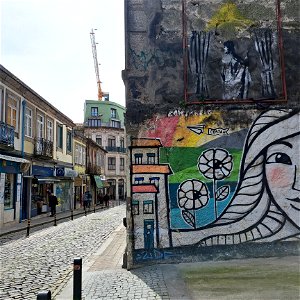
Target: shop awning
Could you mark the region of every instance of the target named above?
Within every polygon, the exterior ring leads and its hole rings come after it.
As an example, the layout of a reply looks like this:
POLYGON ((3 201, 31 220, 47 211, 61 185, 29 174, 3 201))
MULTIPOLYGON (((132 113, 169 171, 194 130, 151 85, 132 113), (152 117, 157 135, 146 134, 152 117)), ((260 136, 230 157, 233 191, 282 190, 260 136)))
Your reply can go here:
POLYGON ((15 162, 22 163, 30 164, 30 161, 23 158, 10 156, 6 155, 4 155, 0 154, 0 159, 7 160, 7 161, 11 161, 15 162))
POLYGON ((49 183, 53 183, 60 182, 60 180, 55 178, 49 177, 46 177, 42 178, 36 178, 38 179, 38 183, 45 183, 43 184, 49 183))
POLYGON ((98 176, 94 175, 94 177, 96 184, 97 188, 103 188, 104 187, 103 182, 100 177, 101 176, 98 176))

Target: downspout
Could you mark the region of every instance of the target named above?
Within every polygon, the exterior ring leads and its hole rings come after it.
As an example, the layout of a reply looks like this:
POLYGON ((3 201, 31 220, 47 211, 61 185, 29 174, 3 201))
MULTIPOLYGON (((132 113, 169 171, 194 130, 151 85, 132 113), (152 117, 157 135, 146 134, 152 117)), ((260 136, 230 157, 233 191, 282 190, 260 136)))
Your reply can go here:
POLYGON ((25 114, 26 106, 26 102, 24 99, 22 102, 22 128, 21 145, 21 152, 23 159, 24 157, 24 150, 25 134, 25 114))
MULTIPOLYGON (((24 151, 25 133, 25 114, 26 106, 26 102, 23 98, 22 103, 22 127, 21 144, 21 155, 23 159, 24 157, 24 151)), ((23 175, 22 177, 21 185, 20 187, 21 191, 20 196, 20 210, 19 221, 21 224, 22 220, 22 209, 23 211, 22 203, 23 205, 22 197, 23 197, 28 195, 23 195, 22 191, 23 187, 23 175)))

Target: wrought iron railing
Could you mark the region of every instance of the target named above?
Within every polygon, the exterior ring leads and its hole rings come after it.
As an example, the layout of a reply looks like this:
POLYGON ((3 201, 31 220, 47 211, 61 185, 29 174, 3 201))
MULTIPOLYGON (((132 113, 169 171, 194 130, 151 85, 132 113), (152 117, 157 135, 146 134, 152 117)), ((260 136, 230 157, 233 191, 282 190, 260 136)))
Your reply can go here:
POLYGON ((126 153, 126 148, 121 147, 117 147, 107 146, 104 148, 109 152, 113 152, 126 153))
POLYGON ((14 127, 3 122, 0 122, 0 144, 10 148, 14 148, 14 134, 15 132, 14 127))
POLYGON ((95 165, 91 163, 88 163, 86 169, 86 173, 88 174, 99 175, 103 174, 100 172, 102 171, 100 166, 95 165))
POLYGON ((43 138, 36 138, 35 141, 34 155, 39 156, 46 158, 53 158, 53 142, 45 139, 43 138))

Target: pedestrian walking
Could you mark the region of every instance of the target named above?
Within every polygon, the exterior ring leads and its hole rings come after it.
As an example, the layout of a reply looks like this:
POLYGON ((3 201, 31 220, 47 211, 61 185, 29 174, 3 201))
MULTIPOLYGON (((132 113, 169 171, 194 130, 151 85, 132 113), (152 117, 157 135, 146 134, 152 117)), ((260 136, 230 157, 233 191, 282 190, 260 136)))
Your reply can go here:
POLYGON ((103 199, 106 207, 109 207, 109 195, 106 193, 103 199))
POLYGON ((90 208, 91 202, 92 200, 92 196, 89 190, 87 190, 84 194, 83 205, 84 203, 84 210, 87 210, 85 209, 90 208))
POLYGON ((51 216, 57 215, 56 214, 56 205, 58 205, 58 201, 56 196, 51 192, 49 192, 49 204, 51 211, 50 217, 51 216))

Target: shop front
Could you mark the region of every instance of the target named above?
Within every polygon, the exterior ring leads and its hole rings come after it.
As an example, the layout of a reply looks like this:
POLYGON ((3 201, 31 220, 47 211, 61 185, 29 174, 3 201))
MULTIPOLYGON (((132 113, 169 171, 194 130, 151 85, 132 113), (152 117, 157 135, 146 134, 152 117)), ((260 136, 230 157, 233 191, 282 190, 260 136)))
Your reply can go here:
POLYGON ((55 193, 57 197, 58 201, 57 212, 61 212, 73 210, 74 208, 74 200, 73 202, 75 192, 74 187, 74 183, 75 179, 78 175, 78 173, 74 170, 70 168, 64 167, 60 167, 60 166, 55 168, 55 174, 57 178, 59 178, 60 181, 56 184, 56 188, 55 193))
POLYGON ((21 172, 26 168, 30 166, 30 162, 26 159, 4 155, 0 155, 0 227, 1 227, 8 223, 13 222, 19 222, 21 214, 21 192, 22 176, 21 172))
POLYGON ((32 173, 31 198, 31 217, 41 214, 49 212, 50 208, 49 209, 48 192, 53 192, 55 195, 55 191, 56 185, 61 181, 54 176, 54 167, 36 165, 32 165, 32 173))

